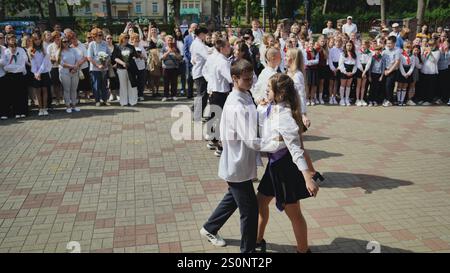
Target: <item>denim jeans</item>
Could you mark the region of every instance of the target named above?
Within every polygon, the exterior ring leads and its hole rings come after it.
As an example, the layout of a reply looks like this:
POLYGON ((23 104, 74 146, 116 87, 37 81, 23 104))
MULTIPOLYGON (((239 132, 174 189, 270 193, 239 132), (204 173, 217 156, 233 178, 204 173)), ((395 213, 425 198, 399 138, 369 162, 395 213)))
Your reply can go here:
POLYGON ((108 98, 107 85, 107 71, 90 71, 92 88, 96 103, 101 101, 99 100, 103 100, 103 102, 106 102, 108 98))

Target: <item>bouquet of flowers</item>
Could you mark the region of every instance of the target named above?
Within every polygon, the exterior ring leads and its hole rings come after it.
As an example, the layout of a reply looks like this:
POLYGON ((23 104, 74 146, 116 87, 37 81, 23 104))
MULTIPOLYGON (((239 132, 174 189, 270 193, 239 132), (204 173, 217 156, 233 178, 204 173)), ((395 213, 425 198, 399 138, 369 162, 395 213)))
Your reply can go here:
POLYGON ((101 50, 98 54, 98 58, 99 60, 102 64, 106 64, 106 62, 108 58, 108 54, 106 52, 102 51, 101 50))
POLYGON ((130 50, 126 49, 128 50, 123 50, 122 49, 121 54, 123 58, 125 63, 128 63, 129 61, 130 54, 130 50))

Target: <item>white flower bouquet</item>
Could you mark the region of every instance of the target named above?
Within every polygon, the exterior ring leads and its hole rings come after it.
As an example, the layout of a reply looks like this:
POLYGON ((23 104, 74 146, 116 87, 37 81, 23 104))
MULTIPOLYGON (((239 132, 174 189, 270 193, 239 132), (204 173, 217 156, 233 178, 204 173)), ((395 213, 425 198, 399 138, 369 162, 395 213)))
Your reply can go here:
POLYGON ((108 54, 106 52, 102 51, 101 50, 98 54, 98 58, 101 63, 104 64, 105 64, 108 58, 108 54))
POLYGON ((124 62, 128 63, 129 62, 130 52, 131 54, 130 50, 123 50, 122 49, 121 54, 124 60, 124 62))

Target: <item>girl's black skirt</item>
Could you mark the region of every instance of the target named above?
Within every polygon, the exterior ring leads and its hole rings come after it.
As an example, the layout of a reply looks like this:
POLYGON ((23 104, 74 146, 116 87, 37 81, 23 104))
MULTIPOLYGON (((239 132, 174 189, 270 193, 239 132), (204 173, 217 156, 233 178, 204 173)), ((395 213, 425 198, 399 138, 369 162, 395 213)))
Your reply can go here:
MULTIPOLYGON (((414 79, 414 77, 412 73, 408 78, 406 78, 401 74, 400 70, 397 70, 397 81, 401 83, 412 83, 414 79)), ((405 71, 409 71, 410 67, 405 65, 403 67, 405 71)))
POLYGON ((317 86, 319 81, 318 76, 318 69, 314 68, 316 69, 306 69, 306 82, 308 86, 317 86))
POLYGON ((298 169, 297 165, 293 161, 290 153, 288 152, 280 159, 267 165, 264 175, 258 187, 259 192, 266 196, 272 196, 276 198, 276 206, 281 211, 283 210, 286 204, 295 204, 298 200, 310 197, 310 195, 306 187, 306 183, 302 173, 298 169))
MULTIPOLYGON (((366 67, 366 64, 362 64, 363 70, 362 72, 360 69, 357 69, 357 71, 355 75, 357 79, 361 79, 362 78, 362 74, 366 67)), ((366 75, 367 77, 367 72, 366 75)))
MULTIPOLYGON (((346 72, 348 73, 353 71, 354 65, 346 64, 344 64, 346 72)), ((354 77, 354 75, 350 76, 348 76, 345 74, 341 74, 341 79, 353 79, 354 77)))
POLYGON ((42 73, 41 76, 41 80, 39 81, 33 76, 32 80, 31 81, 31 86, 34 88, 46 88, 51 85, 51 82, 50 75, 47 71, 47 73, 42 73))
POLYGON ((318 73, 319 80, 329 80, 331 76, 331 71, 328 65, 324 66, 319 66, 318 73))
POLYGON ((331 70, 330 68, 330 79, 333 80, 340 80, 340 76, 341 74, 339 69, 337 69, 338 67, 338 62, 333 62, 334 67, 338 70, 336 70, 336 75, 334 75, 334 74, 331 70))

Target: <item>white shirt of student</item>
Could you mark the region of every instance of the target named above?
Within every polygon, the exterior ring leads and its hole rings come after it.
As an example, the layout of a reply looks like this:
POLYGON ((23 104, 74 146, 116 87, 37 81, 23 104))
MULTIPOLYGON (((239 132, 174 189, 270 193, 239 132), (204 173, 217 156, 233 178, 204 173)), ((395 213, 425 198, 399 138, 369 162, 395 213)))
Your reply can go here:
POLYGON ((28 60, 27 54, 23 48, 19 47, 17 47, 15 53, 15 58, 14 58, 10 48, 6 49, 3 56, 4 68, 3 68, 6 73, 23 73, 23 75, 26 75, 27 71, 26 70, 26 63, 28 60))
POLYGON ((261 136, 264 140, 278 139, 280 135, 284 141, 280 144, 281 148, 287 148, 291 154, 293 162, 295 163, 300 171, 308 170, 308 166, 304 157, 304 151, 301 147, 301 144, 299 132, 299 127, 292 115, 291 109, 284 103, 280 103, 278 104, 272 104, 270 112, 268 116, 267 115, 268 104, 267 106, 258 106, 259 124, 263 126, 260 128, 261 136))
POLYGON ((270 77, 277 73, 277 68, 273 68, 267 65, 262 71, 260 74, 256 83, 252 94, 255 101, 259 101, 267 97, 267 93, 268 85, 270 77))
POLYGON ((202 70, 208 56, 208 48, 203 42, 200 38, 197 37, 193 42, 190 48, 191 56, 191 63, 193 64, 192 73, 193 80, 203 77, 202 70))
POLYGON ((263 165, 258 151, 274 153, 283 148, 282 142, 270 139, 262 139, 257 137, 258 118, 258 114, 250 93, 233 89, 233 90, 228 96, 223 109, 220 125, 220 133, 223 149, 219 164, 218 176, 228 182, 244 182, 253 179, 257 177, 257 165, 263 165))
POLYGON ((47 54, 45 54, 41 51, 36 51, 33 58, 31 60, 31 72, 34 74, 43 74, 47 73, 51 71, 52 65, 50 60, 50 56, 47 54))
POLYGON ((439 73, 438 66, 438 61, 440 57, 440 53, 439 49, 434 51, 430 51, 432 52, 427 56, 426 57, 424 53, 422 53, 422 58, 423 62, 421 72, 424 74, 430 75, 437 74, 439 73))
POLYGON ((332 71, 335 71, 339 68, 334 66, 334 63, 339 63, 339 61, 340 57, 343 52, 342 48, 341 48, 334 47, 329 50, 328 63, 329 66, 332 71))
POLYGON ((3 57, 5 53, 6 48, 5 47, 0 45, 0 77, 6 76, 4 75, 6 74, 4 70, 5 61, 3 57))
POLYGON ((302 114, 306 114, 307 112, 306 97, 305 86, 304 76, 302 72, 301 71, 297 71, 294 75, 288 74, 292 79, 294 83, 295 88, 298 93, 300 101, 301 112, 302 114))
POLYGON ((361 50, 359 50, 355 53, 357 53, 358 63, 358 69, 363 72, 365 72, 369 71, 370 68, 369 65, 368 65, 372 57, 372 53, 370 51, 366 52, 361 52, 361 50), (365 69, 363 69, 363 64, 366 65, 365 69))
POLYGON ((359 62, 357 58, 356 59, 349 56, 347 57, 346 58, 343 52, 340 57, 339 64, 339 66, 338 67, 342 74, 343 73, 349 73, 346 71, 345 64, 349 65, 353 65, 353 69, 352 69, 351 73, 356 73, 359 62))
POLYGON ((414 55, 410 56, 409 59, 409 64, 408 63, 407 57, 402 54, 400 57, 400 67, 399 69, 402 75, 404 76, 409 75, 407 76, 411 76, 413 72, 415 67, 415 63, 416 59, 414 55), (407 65, 410 65, 410 67, 408 71, 405 71, 404 66, 407 65))
POLYGON ((342 32, 345 33, 350 36, 351 33, 357 33, 357 28, 356 24, 352 23, 350 26, 348 23, 345 23, 342 27, 342 32))
POLYGON ((208 84, 207 85, 207 92, 210 94, 214 89, 212 84, 213 78, 213 68, 215 61, 215 60, 219 53, 214 47, 212 53, 208 55, 205 63, 202 69, 202 76, 204 77, 208 84), (210 83, 211 81, 211 85, 210 83))
POLYGON ((311 66, 318 65, 320 56, 320 55, 318 52, 315 56, 314 59, 310 60, 308 60, 307 54, 307 50, 305 49, 302 50, 302 54, 304 58, 304 60, 305 68, 309 66, 311 66))
POLYGON ((227 57, 220 53, 216 53, 218 54, 214 58, 214 62, 209 69, 212 77, 209 78, 208 84, 208 88, 210 91, 224 93, 230 92, 230 84, 233 82, 231 76, 231 63, 227 57))
POLYGON ((327 36, 330 35, 334 35, 336 31, 334 28, 325 28, 322 30, 322 34, 327 36))
POLYGON ((254 42, 257 44, 262 44, 262 40, 264 33, 261 29, 258 28, 255 32, 255 30, 252 30, 252 31, 254 38, 254 42))

